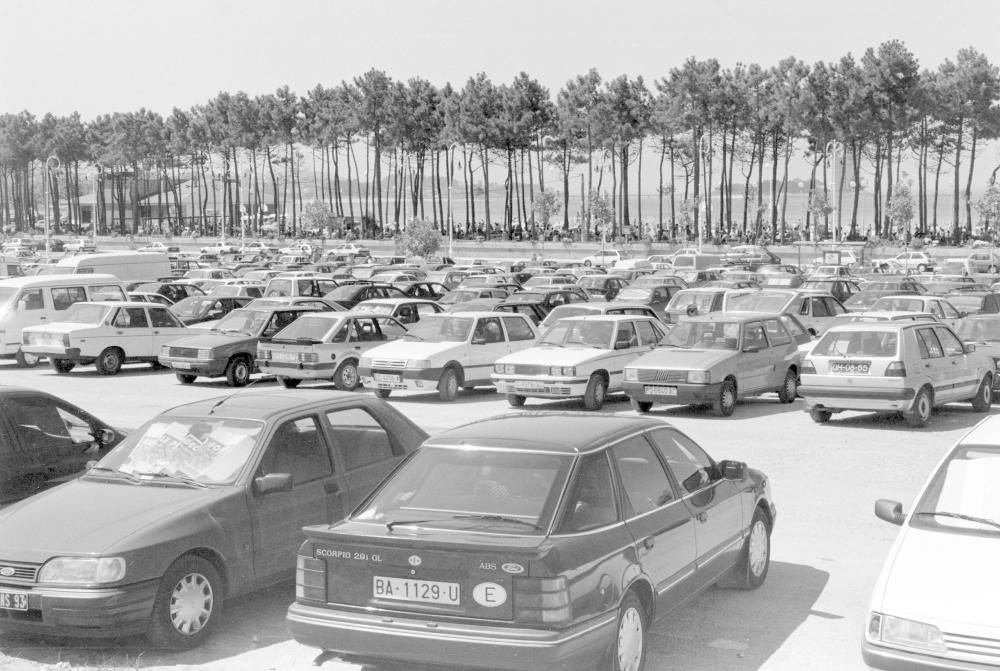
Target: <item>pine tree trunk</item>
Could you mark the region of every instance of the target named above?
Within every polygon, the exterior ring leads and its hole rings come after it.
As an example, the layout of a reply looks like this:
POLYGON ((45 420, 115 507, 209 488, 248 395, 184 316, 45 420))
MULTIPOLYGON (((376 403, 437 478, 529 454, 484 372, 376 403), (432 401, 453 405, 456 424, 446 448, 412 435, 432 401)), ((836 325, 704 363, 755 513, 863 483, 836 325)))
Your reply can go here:
POLYGON ((967 234, 972 235, 971 189, 975 165, 976 152, 978 136, 978 126, 973 125, 972 130, 972 139, 970 148, 970 152, 968 174, 965 191, 966 229, 967 234))

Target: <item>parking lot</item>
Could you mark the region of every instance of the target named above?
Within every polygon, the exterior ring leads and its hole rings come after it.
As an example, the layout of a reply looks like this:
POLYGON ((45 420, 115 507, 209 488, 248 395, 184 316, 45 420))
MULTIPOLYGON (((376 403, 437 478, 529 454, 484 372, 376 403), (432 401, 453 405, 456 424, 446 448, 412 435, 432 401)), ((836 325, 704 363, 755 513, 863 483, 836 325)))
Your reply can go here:
MULTIPOLYGON (((778 508, 770 573, 763 588, 747 593, 714 588, 652 627, 649 669, 725 670, 730 669, 861 669, 860 637, 870 591, 896 530, 871 514, 875 498, 892 498, 908 504, 945 449, 980 418, 966 403, 938 410, 927 429, 910 429, 902 418, 879 418, 865 413, 843 413, 824 426, 811 422, 801 400, 785 406, 771 394, 738 405, 733 417, 721 419, 702 409, 668 408, 653 411, 652 416, 671 422, 700 442, 714 457, 742 460, 770 475, 778 508)), ((148 650, 141 639, 79 642, 0 634, 0 669, 115 669, 126 668, 279 669, 309 667, 319 652, 289 639, 283 617, 293 595, 290 582, 230 603, 219 633, 206 646, 189 652, 170 653, 148 650)), ((60 376, 45 366, 26 370, 4 361, 0 366, 0 383, 38 388, 58 394, 119 427, 130 430, 167 407, 192 400, 233 393, 222 381, 199 380, 195 385, 179 385, 171 373, 152 371, 148 366, 128 366, 113 379, 87 369, 60 376)), ((399 392, 390 401, 429 432, 511 411, 504 399, 491 391, 463 392, 454 404, 441 403, 435 394, 399 392)), ((531 400, 524 410, 577 411, 577 404, 531 400)), ((613 397, 601 412, 633 414, 623 396, 613 397)), ((324 668, 347 669, 359 666, 335 660, 324 663, 324 668)), ((273 381, 264 380, 259 385, 276 386, 273 381)))

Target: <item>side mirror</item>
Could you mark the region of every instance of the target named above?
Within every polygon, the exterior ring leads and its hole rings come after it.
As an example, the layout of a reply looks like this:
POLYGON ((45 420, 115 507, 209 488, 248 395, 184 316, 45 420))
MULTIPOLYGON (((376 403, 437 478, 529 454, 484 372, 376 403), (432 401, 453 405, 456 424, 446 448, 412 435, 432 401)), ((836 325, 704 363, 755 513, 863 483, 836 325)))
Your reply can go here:
POLYGON ((486 341, 485 337, 473 337, 471 341, 472 346, 473 345, 485 345, 486 341))
POLYGON ((629 349, 629 341, 616 341, 614 348, 616 350, 622 350, 629 349))
POLYGON ((807 330, 810 335, 814 337, 818 335, 817 330, 813 327, 808 327, 807 330))
POLYGON ((964 343, 964 349, 965 353, 971 353, 976 351, 976 344, 972 343, 964 343))
POLYGON ((741 481, 746 478, 747 466, 745 462, 734 461, 728 460, 724 460, 718 464, 722 477, 729 480, 734 480, 741 481))
POLYGON ((101 446, 107 446, 114 442, 118 435, 112 430, 105 428, 104 429, 100 429, 95 437, 101 446))
POLYGON ((896 525, 902 525, 905 518, 902 508, 902 504, 900 502, 884 499, 878 499, 875 503, 874 509, 876 517, 896 525))
POLYGON ((748 353, 759 352, 762 348, 756 345, 744 345, 742 351, 748 353))
POLYGON ((277 492, 290 491, 292 488, 292 478, 291 474, 285 473, 272 473, 255 478, 254 485, 256 492, 261 495, 265 495, 277 492))

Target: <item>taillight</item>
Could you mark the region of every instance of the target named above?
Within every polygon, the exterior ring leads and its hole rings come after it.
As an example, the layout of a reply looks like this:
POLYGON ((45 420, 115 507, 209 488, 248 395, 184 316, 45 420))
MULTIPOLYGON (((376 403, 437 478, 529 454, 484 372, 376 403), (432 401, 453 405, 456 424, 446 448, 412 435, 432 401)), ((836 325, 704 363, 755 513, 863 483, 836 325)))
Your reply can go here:
POLYGON ((258 359, 268 360, 271 359, 271 349, 262 348, 258 347, 257 356, 258 359))
POLYGON ((71 347, 71 343, 69 334, 64 334, 62 337, 63 346, 67 348, 71 347))
POLYGON ((885 377, 906 377, 907 374, 905 364, 901 361, 896 361, 889 363, 884 374, 885 377))
POLYGON ((300 361, 308 363, 318 363, 318 354, 314 352, 306 352, 304 353, 300 353, 300 361))
POLYGON ((326 596, 326 567, 325 562, 299 553, 296 564, 296 599, 325 602, 326 596))
POLYGON ((513 577, 514 617, 518 623, 533 623, 554 626, 567 626, 570 622, 572 617, 568 586, 564 576, 552 578, 513 577))
POLYGON ((816 370, 814 365, 812 361, 807 359, 801 361, 800 366, 800 374, 816 374, 816 370))

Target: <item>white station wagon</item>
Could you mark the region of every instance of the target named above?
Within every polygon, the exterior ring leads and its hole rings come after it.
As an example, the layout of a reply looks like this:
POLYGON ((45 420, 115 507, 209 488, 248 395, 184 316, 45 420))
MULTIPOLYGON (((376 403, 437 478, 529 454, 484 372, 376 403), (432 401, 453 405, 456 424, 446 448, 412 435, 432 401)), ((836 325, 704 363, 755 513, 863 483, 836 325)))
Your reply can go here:
POLYGON ((534 346, 538 333, 526 315, 492 312, 469 312, 428 315, 412 326, 400 339, 369 350, 359 361, 358 372, 365 388, 373 390, 378 397, 385 398, 394 390, 438 391, 441 400, 450 401, 455 400, 459 388, 466 389, 493 384, 490 377, 496 361, 505 355, 534 346))
POLYGON ((27 352, 47 356, 53 369, 58 373, 68 373, 77 365, 96 364, 98 373, 105 375, 116 375, 124 363, 147 362, 159 367, 157 358, 162 345, 194 333, 164 306, 145 302, 100 301, 76 303, 60 317, 60 322, 25 329, 22 333, 22 349, 27 352))
POLYGON ((584 407, 590 410, 600 410, 608 393, 622 391, 624 366, 645 352, 651 352, 666 334, 661 324, 654 318, 629 315, 594 315, 559 320, 548 330, 535 347, 503 357, 496 362, 492 378, 499 392, 507 394, 508 403, 515 408, 524 405, 526 397, 535 397, 557 399, 582 398, 584 407))

